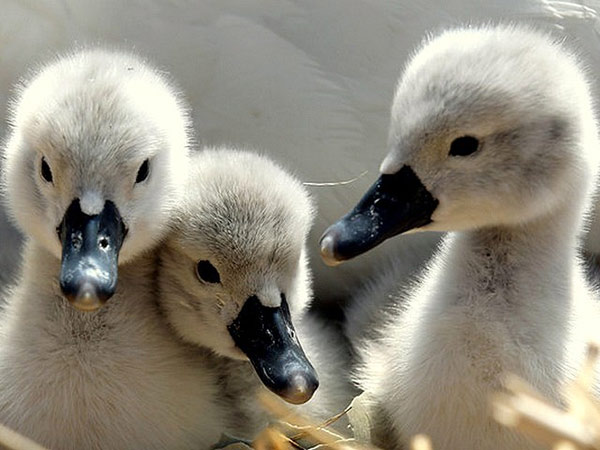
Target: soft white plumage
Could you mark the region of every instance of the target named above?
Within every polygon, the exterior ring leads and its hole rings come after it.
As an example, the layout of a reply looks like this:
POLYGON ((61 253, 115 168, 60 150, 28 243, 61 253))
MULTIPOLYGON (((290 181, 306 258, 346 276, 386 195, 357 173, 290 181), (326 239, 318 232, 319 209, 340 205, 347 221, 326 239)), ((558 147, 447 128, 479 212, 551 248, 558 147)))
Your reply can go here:
POLYGON ((70 449, 176 448, 197 449, 217 441, 222 420, 217 409, 208 414, 215 391, 211 370, 199 364, 197 353, 176 340, 159 312, 155 299, 155 257, 150 250, 166 229, 173 208, 182 192, 188 151, 187 114, 164 77, 135 56, 92 49, 68 55, 42 68, 25 86, 14 104, 11 135, 6 146, 4 176, 8 204, 17 223, 28 238, 20 280, 7 298, 0 325, 0 422, 51 448, 70 449), (79 198, 82 211, 96 215, 106 200, 112 201, 120 212, 128 232, 122 247, 117 292, 101 310, 84 313, 73 308, 61 293, 58 280, 61 263, 60 241, 56 231, 72 199, 79 198), (139 170, 149 160, 149 175, 140 183, 139 170))
MULTIPOLYGON (((312 399, 300 408, 316 419, 324 420, 342 411, 355 393, 349 381, 349 355, 340 331, 304 312, 312 297, 306 253, 306 237, 312 223, 313 208, 311 199, 300 182, 266 157, 247 152, 221 148, 216 150, 207 149, 193 159, 185 196, 175 214, 173 229, 160 250, 159 300, 173 329, 186 341, 210 350, 217 355, 206 360, 206 365, 217 369, 223 392, 221 403, 229 411, 230 433, 251 437, 267 423, 267 416, 257 403, 256 393, 264 388, 251 365, 228 329, 247 302, 256 297, 263 306, 274 309, 287 302, 299 340, 320 378, 320 385, 312 399), (206 266, 213 267, 207 273, 206 266)), ((264 345, 273 346, 278 339, 276 334, 269 331, 264 345)), ((259 322, 258 316, 256 322, 246 324, 260 331, 269 325, 259 322)))
MULTIPOLYGON (((400 287, 393 271, 353 300, 373 305, 372 294, 404 297, 399 306, 385 314, 379 337, 362 344, 363 365, 357 380, 394 429, 396 446, 405 445, 414 433, 430 435, 435 449, 534 449, 538 445, 494 422, 489 413, 489 394, 501 388, 502 376, 507 370, 523 377, 556 402, 560 386, 574 377, 587 341, 600 319, 594 295, 585 282, 578 253, 579 237, 589 205, 600 157, 597 128, 588 86, 580 60, 561 44, 546 35, 523 27, 500 26, 450 30, 426 42, 410 61, 399 82, 392 111, 390 150, 381 167, 383 174, 395 174, 403 167, 410 167, 438 203, 431 217, 432 222, 419 230, 458 231, 449 235, 416 285, 400 287), (479 139, 477 151, 464 157, 448 154, 454 140, 465 135, 479 139)), ((352 333, 360 331, 360 321, 352 320, 352 333)))

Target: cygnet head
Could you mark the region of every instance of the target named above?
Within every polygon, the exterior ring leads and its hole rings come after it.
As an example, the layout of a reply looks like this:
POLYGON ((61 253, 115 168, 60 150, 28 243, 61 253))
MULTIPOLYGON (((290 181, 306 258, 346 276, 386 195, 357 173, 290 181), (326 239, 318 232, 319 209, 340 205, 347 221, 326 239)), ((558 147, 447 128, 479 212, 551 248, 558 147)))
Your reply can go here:
POLYGON ((265 157, 246 152, 221 149, 204 151, 192 159, 185 197, 174 219, 173 229, 160 251, 160 300, 173 327, 186 341, 206 347, 221 355, 236 359, 250 360, 263 384, 289 402, 303 403, 310 399, 318 384, 316 373, 304 353, 294 330, 293 321, 307 305, 310 293, 305 241, 312 222, 313 208, 310 198, 301 183, 265 157))
POLYGON ((454 231, 494 226, 517 226, 544 216, 562 205, 573 203, 581 205, 589 196, 600 153, 597 149, 596 127, 587 83, 577 59, 559 43, 543 33, 516 26, 498 26, 451 30, 427 41, 409 62, 399 82, 392 107, 388 154, 381 166, 381 176, 352 211, 326 231, 321 240, 321 252, 325 261, 332 265, 365 252, 392 236, 412 230, 454 231))
POLYGON ((9 208, 17 224, 25 233, 62 260, 60 282, 63 292, 79 309, 95 310, 114 293, 117 279, 117 262, 125 262, 153 246, 166 230, 171 211, 180 195, 185 176, 188 147, 188 116, 177 95, 166 79, 137 56, 119 52, 91 49, 67 55, 43 67, 24 83, 13 103, 10 121, 12 128, 6 147, 3 179, 9 208))

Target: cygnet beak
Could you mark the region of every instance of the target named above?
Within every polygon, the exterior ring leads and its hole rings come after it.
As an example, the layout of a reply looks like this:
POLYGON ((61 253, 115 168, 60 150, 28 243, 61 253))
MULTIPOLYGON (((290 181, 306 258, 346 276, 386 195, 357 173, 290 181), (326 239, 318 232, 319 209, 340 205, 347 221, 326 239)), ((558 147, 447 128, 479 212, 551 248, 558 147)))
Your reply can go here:
POLYGON ((60 286, 63 293, 74 307, 83 311, 92 311, 97 309, 101 306, 114 294, 117 282, 118 267, 118 255, 126 232, 126 228, 116 207, 111 201, 107 201, 99 215, 88 215, 82 212, 79 199, 75 199, 68 208, 58 229, 59 237, 62 243, 62 258, 60 276, 60 286))
POLYGON ((422 183, 411 167, 404 165, 396 174, 382 174, 362 198, 355 208, 326 230, 320 240, 320 247, 321 255, 325 263, 329 265, 336 265, 344 261, 355 257, 375 247, 388 238, 407 231, 427 225, 431 222, 431 217, 439 202, 431 194, 422 183))
POLYGON ((237 346, 246 354, 264 385, 273 392, 288 402, 294 404, 301 404, 307 402, 312 396, 319 384, 316 372, 306 356, 296 336, 285 296, 282 295, 281 305, 277 307, 270 307, 262 305, 258 297, 254 296, 248 298, 238 316, 228 328, 229 332, 237 346))

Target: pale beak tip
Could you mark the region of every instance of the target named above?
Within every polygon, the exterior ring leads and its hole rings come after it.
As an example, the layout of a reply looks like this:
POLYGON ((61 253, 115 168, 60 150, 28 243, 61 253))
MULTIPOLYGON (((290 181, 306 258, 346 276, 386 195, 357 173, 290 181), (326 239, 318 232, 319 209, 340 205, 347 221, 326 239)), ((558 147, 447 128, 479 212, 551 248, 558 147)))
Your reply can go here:
POLYGON ((342 263, 342 261, 338 260, 335 253, 335 239, 330 230, 328 229, 323 236, 320 241, 320 253, 323 260, 326 265, 334 267, 342 263))
POLYGON ((72 299, 70 299, 74 307, 81 311, 94 311, 100 308, 103 304, 103 303, 97 294, 94 286, 90 282, 85 282, 81 287, 78 292, 76 296, 72 299))
POLYGON ((283 396, 287 402, 294 404, 302 404, 311 399, 318 386, 318 379, 308 379, 304 374, 297 374, 290 379, 290 388, 283 396))

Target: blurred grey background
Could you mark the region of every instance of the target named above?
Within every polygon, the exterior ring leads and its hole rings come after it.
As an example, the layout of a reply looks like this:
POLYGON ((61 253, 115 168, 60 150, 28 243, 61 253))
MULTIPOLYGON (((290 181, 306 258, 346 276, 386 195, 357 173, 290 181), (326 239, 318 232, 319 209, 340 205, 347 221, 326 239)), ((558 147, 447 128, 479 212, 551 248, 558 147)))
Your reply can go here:
MULTIPOLYGON (((334 269, 325 267, 316 254, 318 239, 324 228, 350 209, 376 177, 379 163, 386 152, 388 113, 395 83, 407 57, 426 33, 466 22, 513 21, 534 23, 567 37, 583 54, 594 74, 600 74, 599 1, 509 0, 484 1, 466 0, 162 0, 128 1, 106 0, 0 0, 0 132, 5 136, 7 104, 16 83, 28 70, 77 45, 103 45, 138 51, 172 74, 191 105, 198 146, 225 144, 250 147, 274 156, 306 182, 333 182, 352 179, 365 171, 369 172, 350 184, 310 186, 320 209, 310 241, 318 296, 326 303, 345 296, 393 254, 400 252, 408 272, 416 268, 429 254, 438 236, 425 234, 392 240, 360 259, 334 269)), ((12 279, 18 266, 21 236, 7 221, 5 209, 0 207, 0 288, 12 279)), ((590 238, 590 251, 596 252, 596 239, 590 238)))

